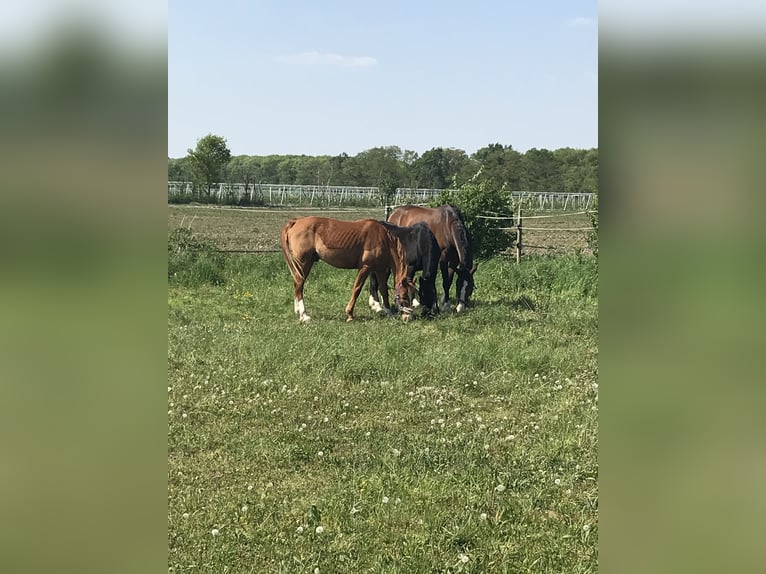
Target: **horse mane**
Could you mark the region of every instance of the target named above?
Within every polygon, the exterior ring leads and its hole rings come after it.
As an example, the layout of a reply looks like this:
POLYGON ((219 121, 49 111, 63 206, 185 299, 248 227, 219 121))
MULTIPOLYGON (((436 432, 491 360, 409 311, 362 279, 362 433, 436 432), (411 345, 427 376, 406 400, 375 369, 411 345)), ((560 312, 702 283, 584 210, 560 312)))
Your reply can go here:
POLYGON ((454 222, 454 225, 450 227, 453 235, 453 242, 458 252, 460 262, 465 268, 469 269, 473 266, 472 243, 470 234, 465 225, 465 220, 463 215, 459 208, 453 205, 449 204, 444 206, 445 210, 454 222))
MULTIPOLYGON (((397 237, 392 228, 398 229, 400 227, 386 221, 377 221, 382 224, 384 231, 394 243, 396 251, 405 271, 406 271, 408 257, 404 243, 397 237)), ((392 269, 395 279, 396 279, 397 270, 392 269)))

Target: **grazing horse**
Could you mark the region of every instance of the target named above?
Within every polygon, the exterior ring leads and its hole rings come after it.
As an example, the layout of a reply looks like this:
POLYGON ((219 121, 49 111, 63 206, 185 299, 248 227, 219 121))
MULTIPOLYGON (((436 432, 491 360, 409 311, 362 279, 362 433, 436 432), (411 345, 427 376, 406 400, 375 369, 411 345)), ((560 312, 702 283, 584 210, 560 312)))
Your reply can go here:
MULTIPOLYGON (((320 259, 334 267, 359 270, 354 283, 351 299, 346 307, 347 321, 352 321, 354 307, 365 280, 370 273, 395 273, 395 302, 403 309, 402 316, 404 320, 408 319, 414 284, 407 278, 407 257, 402 243, 382 223, 372 219, 345 221, 312 216, 290 220, 281 230, 281 245, 284 256, 294 281, 294 308, 300 322, 308 322, 310 318, 306 313, 303 298, 304 284, 314 263, 320 259)), ((388 309, 388 291, 386 286, 382 292, 384 304, 388 309)))
POLYGON ((456 311, 461 312, 466 306, 475 286, 473 275, 478 265, 474 264, 470 237, 459 209, 451 205, 445 205, 435 208, 427 208, 411 205, 397 207, 388 217, 388 221, 400 226, 410 226, 418 222, 423 222, 432 230, 441 251, 440 264, 442 275, 444 292, 440 305, 443 310, 450 310, 449 293, 453 279, 453 275, 457 274, 456 286, 458 303, 456 311))
MULTIPOLYGON (((422 271, 419 287, 418 294, 426 316, 430 315, 436 311, 436 289, 435 284, 441 251, 435 237, 427 225, 423 223, 417 223, 410 227, 400 227, 389 222, 380 222, 396 237, 401 241, 404 246, 407 256, 408 274, 409 279, 413 281, 415 272, 422 271)), ((382 310, 378 296, 378 284, 387 285, 387 272, 385 275, 371 274, 370 279, 370 307, 377 311, 382 310)))

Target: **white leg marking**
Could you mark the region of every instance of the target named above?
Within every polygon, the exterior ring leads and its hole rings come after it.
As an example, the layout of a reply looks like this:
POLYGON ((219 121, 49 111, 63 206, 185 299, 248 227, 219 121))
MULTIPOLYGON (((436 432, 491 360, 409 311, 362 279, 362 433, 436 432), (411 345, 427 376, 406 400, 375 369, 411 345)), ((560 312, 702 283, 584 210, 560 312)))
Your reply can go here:
POLYGON ((417 298, 413 298, 412 301, 412 307, 415 308, 419 307, 421 305, 417 298))
POLYGON ((465 304, 463 302, 465 299, 467 287, 467 282, 464 282, 462 286, 459 298, 459 302, 456 309, 456 312, 460 312, 465 308, 465 304))
POLYGON ((299 320, 304 323, 310 321, 310 316, 307 315, 305 311, 304 301, 301 299, 295 301, 296 311, 299 316, 299 320))
POLYGON ((369 305, 371 309, 375 312, 381 312, 383 309, 379 302, 374 299, 372 295, 370 295, 369 300, 369 305))

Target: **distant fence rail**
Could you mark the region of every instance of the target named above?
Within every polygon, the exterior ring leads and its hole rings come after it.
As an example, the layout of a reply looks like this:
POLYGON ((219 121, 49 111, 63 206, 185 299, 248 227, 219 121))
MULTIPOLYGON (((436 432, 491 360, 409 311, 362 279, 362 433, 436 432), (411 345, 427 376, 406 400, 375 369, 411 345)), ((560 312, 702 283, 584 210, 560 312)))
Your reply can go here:
MULTIPOLYGON (((210 193, 202 192, 206 199, 214 203, 225 204, 277 205, 284 206, 306 205, 327 206, 380 206, 385 204, 386 200, 379 187, 332 186, 254 183, 216 183, 211 186, 210 193)), ((515 191, 511 195, 524 207, 542 211, 549 210, 588 209, 594 206, 596 193, 544 192, 515 191)), ((425 203, 437 197, 443 190, 423 188, 397 188, 392 199, 392 204, 425 203)), ((168 202, 181 202, 190 201, 201 194, 198 190, 196 195, 192 182, 168 181, 168 202)))

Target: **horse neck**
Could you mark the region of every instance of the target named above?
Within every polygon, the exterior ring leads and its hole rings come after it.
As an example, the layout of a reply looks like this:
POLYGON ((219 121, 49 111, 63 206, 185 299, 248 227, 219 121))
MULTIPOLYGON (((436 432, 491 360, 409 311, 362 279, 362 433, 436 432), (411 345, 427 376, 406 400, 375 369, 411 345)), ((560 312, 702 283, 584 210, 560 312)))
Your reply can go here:
POLYGON ((392 239, 390 251, 394 266, 395 281, 397 284, 407 277, 408 267, 407 255, 402 241, 393 234, 391 234, 392 239))

